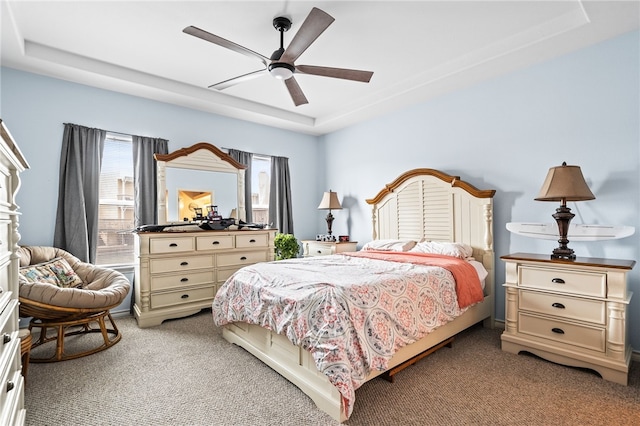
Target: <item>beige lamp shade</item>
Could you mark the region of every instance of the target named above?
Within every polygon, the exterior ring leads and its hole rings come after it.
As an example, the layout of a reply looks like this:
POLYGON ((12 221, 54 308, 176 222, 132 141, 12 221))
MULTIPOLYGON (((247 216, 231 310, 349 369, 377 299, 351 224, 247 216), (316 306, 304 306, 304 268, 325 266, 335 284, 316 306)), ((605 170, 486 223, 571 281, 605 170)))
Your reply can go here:
POLYGON ((568 165, 564 161, 562 166, 553 167, 549 169, 548 173, 540 191, 535 200, 540 201, 576 201, 593 200, 595 197, 586 183, 579 166, 568 165))
POLYGON ((326 209, 333 210, 342 209, 341 205, 338 199, 337 193, 330 190, 330 191, 324 193, 323 197, 317 209, 326 209))

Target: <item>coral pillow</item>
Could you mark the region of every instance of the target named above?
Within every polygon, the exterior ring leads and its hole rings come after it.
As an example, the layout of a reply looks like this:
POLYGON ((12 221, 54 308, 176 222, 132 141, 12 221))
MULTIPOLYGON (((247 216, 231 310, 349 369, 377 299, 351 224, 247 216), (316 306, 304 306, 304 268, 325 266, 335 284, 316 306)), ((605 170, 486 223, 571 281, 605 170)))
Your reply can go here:
POLYGON ((25 284, 39 282, 52 284, 62 288, 75 287, 80 287, 83 283, 82 279, 79 277, 64 258, 56 258, 46 262, 19 268, 19 278, 20 284, 25 284))

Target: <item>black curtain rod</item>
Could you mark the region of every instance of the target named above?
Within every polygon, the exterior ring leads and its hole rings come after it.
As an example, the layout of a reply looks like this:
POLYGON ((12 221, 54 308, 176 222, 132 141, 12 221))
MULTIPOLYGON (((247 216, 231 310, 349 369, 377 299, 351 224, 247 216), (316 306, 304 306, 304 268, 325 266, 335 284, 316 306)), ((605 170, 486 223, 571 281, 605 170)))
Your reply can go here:
MULTIPOLYGON (((107 132, 108 133, 126 136, 132 137, 130 136, 139 136, 141 135, 135 135, 128 133, 121 132, 104 129, 94 128, 97 129, 102 130, 107 132)), ((62 123, 65 125, 70 124, 68 125, 72 125, 89 128, 88 126, 79 125, 74 123, 62 123)), ((163 138, 156 138, 159 139, 165 139, 163 138)), ((141 136, 143 137, 145 137, 146 136, 141 136)))

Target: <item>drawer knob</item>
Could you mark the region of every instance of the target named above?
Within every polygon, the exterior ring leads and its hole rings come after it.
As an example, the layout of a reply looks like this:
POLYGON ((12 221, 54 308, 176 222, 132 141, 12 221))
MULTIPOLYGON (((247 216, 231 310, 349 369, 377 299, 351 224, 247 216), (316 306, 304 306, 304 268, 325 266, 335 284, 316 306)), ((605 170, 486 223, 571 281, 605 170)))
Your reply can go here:
POLYGON ((15 385, 13 381, 8 381, 7 384, 6 388, 7 392, 8 392, 14 389, 15 385))
POLYGON ((214 245, 218 245, 221 243, 218 241, 213 241, 212 244, 214 245))
POLYGON ((187 299, 189 296, 188 294, 184 294, 180 297, 183 299, 187 299))
POLYGON ((189 279, 187 278, 183 278, 179 281, 184 282, 188 282, 189 279))
POLYGON ((552 307, 560 309, 565 309, 565 306, 561 303, 556 302, 552 304, 552 307))
POLYGON ((551 282, 559 284, 565 284, 565 281, 563 279, 559 278, 553 278, 551 281, 551 282))
POLYGON ((254 243, 257 241, 254 239, 249 240, 250 243, 254 243))
POLYGON ((556 327, 552 328, 552 332, 559 334, 563 334, 565 333, 562 329, 558 328, 554 328, 556 327))
POLYGON ((11 335, 7 333, 4 333, 2 337, 3 337, 3 344, 6 344, 10 342, 11 340, 11 335))
POLYGON ((176 247, 179 246, 175 243, 171 243, 170 242, 169 247, 176 247))
POLYGON ((246 260, 248 259, 244 256, 243 256, 239 259, 243 261, 246 260))
POLYGON ((321 250, 317 250, 317 253, 320 254, 323 252, 321 250))
POLYGON ((179 264, 182 266, 187 266, 189 263, 185 261, 184 261, 179 264))

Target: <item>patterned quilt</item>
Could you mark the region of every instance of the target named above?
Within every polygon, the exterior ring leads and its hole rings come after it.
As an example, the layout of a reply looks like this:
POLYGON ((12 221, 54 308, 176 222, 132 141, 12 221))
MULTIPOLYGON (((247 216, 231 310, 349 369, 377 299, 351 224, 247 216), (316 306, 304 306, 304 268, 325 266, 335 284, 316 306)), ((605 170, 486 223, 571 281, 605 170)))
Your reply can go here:
MULTIPOLYGON (((230 277, 217 294, 212 305, 214 323, 219 326, 234 322, 244 322, 258 325, 284 335, 293 343, 311 352, 319 371, 323 372, 340 392, 347 417, 351 414, 355 398, 355 390, 364 383, 371 369, 386 370, 390 359, 399 348, 412 343, 462 314, 469 306, 460 308, 456 294, 456 283, 451 272, 441 267, 409 262, 399 252, 397 261, 339 254, 312 258, 300 258, 255 264, 243 268, 230 277)), ((477 279, 467 285, 481 287, 477 279)))

